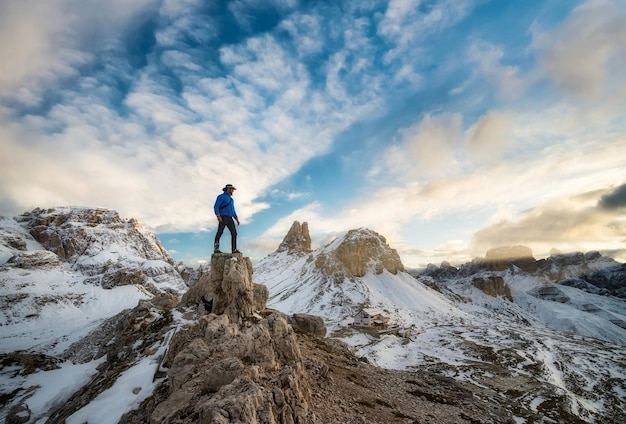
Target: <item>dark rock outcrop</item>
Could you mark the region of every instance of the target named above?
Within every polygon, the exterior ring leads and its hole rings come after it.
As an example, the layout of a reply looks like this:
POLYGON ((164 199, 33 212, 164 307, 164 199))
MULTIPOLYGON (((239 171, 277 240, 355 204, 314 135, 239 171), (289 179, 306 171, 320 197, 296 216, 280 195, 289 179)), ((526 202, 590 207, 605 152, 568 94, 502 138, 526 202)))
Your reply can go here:
POLYGON ((291 319, 293 324, 304 331, 315 335, 319 337, 325 337, 327 330, 324 321, 321 317, 308 314, 298 313, 292 315, 291 319))
POLYGON ((504 246, 492 249, 486 252, 485 261, 488 269, 496 271, 503 271, 512 265, 521 269, 526 272, 534 272, 537 268, 536 260, 533 257, 531 249, 525 246, 504 246))
POLYGON ((8 262, 15 267, 28 269, 33 268, 41 268, 54 267, 60 265, 59 257, 55 253, 45 250, 40 250, 36 251, 30 251, 24 252, 12 257, 8 262))
POLYGON ((562 292, 557 286, 553 285, 546 285, 529 291, 528 294, 529 294, 537 298, 556 302, 561 303, 565 303, 569 301, 569 297, 562 292))
POLYGON ((501 296, 505 298, 510 301, 513 301, 511 293, 510 287, 505 283, 503 278, 499 276, 490 276, 486 277, 475 277, 472 281, 473 286, 479 289, 489 295, 493 297, 501 296))

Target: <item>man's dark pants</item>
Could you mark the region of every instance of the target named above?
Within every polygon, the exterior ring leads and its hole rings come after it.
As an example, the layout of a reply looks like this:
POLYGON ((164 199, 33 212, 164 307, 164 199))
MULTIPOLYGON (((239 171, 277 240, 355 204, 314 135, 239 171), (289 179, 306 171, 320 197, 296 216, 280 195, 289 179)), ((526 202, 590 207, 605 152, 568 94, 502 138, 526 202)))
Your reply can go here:
POLYGON ((235 223, 233 217, 221 215, 221 220, 218 225, 218 228, 214 243, 214 248, 217 249, 219 248, 220 239, 226 226, 229 230, 231 235, 231 245, 232 251, 237 250, 237 233, 235 223))

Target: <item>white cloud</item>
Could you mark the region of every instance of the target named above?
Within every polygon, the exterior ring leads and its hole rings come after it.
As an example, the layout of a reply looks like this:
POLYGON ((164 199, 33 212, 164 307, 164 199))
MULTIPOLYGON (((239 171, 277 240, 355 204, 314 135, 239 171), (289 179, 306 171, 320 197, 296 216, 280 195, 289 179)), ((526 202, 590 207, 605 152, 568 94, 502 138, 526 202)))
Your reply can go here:
POLYGON ((131 2, 116 0, 104 3, 96 0, 89 0, 77 3, 70 0, 51 0, 44 2, 33 0, 5 0, 0 6, 0 96, 10 96, 31 105, 38 104, 41 100, 39 92, 56 86, 61 79, 78 75, 78 68, 90 62, 93 58, 92 52, 115 43, 130 23, 152 8, 157 0, 143 0, 131 2))
MULTIPOLYGON (((409 175, 413 178, 418 177, 439 177, 457 172, 457 156, 456 151, 461 140, 461 131, 462 117, 458 114, 445 114, 433 115, 427 114, 417 124, 400 131, 404 152, 402 156, 408 161, 404 168, 408 167, 412 168, 409 175)), ((397 151, 394 156, 398 159, 397 151)))
POLYGON ((512 117, 509 112, 499 111, 493 111, 481 117, 472 127, 467 130, 467 151, 471 159, 476 162, 481 163, 488 161, 496 161, 501 159, 503 153, 512 142, 512 117))
POLYGON ((75 73, 74 67, 86 62, 85 55, 76 52, 68 30, 69 19, 64 12, 66 1, 52 1, 43 3, 30 0, 21 1, 9 0, 1 3, 0 9, 0 96, 14 96, 19 89, 18 97, 30 104, 37 104, 40 100, 37 91, 41 88, 39 84, 47 84, 54 83, 57 76, 68 76, 75 73), (45 81, 39 82, 39 77, 45 81))
POLYGON ((404 57, 415 57, 421 41, 426 35, 434 34, 452 25, 465 17, 471 9, 471 2, 461 2, 454 0, 441 0, 421 8, 421 0, 391 0, 378 27, 378 33, 389 40, 395 46, 384 56, 388 62, 404 57))
POLYGON ((467 53, 469 64, 473 70, 473 74, 471 78, 476 81, 487 82, 498 90, 497 93, 499 97, 507 99, 515 99, 521 94, 524 88, 523 83, 519 75, 519 69, 515 66, 503 65, 504 51, 502 47, 481 40, 472 43, 467 53))
POLYGON ((626 81, 626 73, 611 71, 617 69, 626 69, 626 10, 622 1, 604 0, 590 0, 575 9, 563 24, 556 29, 545 31, 534 31, 534 46, 542 57, 542 64, 547 74, 563 88, 588 100, 596 100, 616 90, 622 90, 626 81))
POLYGON ((306 15, 295 13, 284 20, 280 23, 280 27, 288 32, 295 42, 299 57, 304 58, 316 53, 321 52, 324 47, 324 36, 320 21, 320 17, 315 15, 307 14, 306 15))

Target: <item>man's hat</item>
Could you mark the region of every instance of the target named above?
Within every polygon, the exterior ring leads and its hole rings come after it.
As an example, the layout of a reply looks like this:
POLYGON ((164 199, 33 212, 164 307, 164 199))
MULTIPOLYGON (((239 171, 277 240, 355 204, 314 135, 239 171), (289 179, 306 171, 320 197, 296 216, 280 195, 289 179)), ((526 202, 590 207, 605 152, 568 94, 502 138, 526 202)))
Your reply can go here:
POLYGON ((225 191, 229 189, 237 190, 236 189, 232 184, 226 184, 226 185, 223 189, 223 191, 225 191))

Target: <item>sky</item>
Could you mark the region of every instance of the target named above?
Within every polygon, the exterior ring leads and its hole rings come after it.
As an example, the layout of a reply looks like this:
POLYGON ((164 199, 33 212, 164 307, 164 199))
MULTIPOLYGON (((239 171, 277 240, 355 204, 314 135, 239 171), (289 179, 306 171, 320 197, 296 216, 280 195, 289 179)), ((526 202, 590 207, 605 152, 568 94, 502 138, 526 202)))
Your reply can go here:
MULTIPOLYGON (((274 251, 294 221, 307 222, 315 248, 354 228, 367 227, 386 237, 407 267, 468 261, 497 246, 526 245, 538 259, 557 249, 561 252, 599 250, 623 261, 626 255, 626 0, 469 1, 445 0, 346 1, 244 0, 234 1, 178 0, 97 1, 93 0, 0 0, 0 216, 14 216, 38 207, 87 206, 116 209, 123 218, 136 218, 154 230, 173 257, 193 266, 210 258, 217 222, 211 207, 224 184, 235 184, 235 206, 240 219, 239 248, 255 262, 274 251)), ((222 251, 230 245, 228 231, 222 238, 222 251)))

